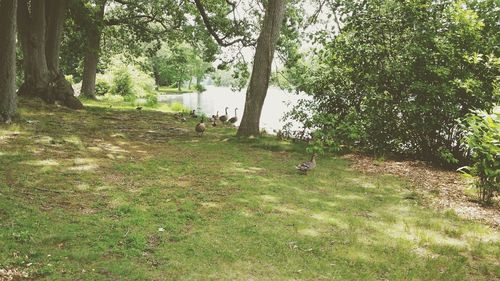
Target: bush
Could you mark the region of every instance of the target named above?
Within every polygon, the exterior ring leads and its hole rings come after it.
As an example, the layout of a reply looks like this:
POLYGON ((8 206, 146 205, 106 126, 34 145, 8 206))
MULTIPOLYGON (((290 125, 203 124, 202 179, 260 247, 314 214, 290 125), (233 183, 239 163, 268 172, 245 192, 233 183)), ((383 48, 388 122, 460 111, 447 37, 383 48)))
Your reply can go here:
POLYGON ((170 105, 171 110, 177 112, 190 112, 190 109, 186 107, 181 103, 177 102, 175 102, 170 105))
POLYGON ((110 84, 106 81, 107 80, 97 78, 96 87, 96 95, 99 96, 103 96, 109 92, 111 88, 110 84))
POLYGON ((153 106, 157 105, 158 103, 158 99, 156 94, 148 94, 146 97, 146 106, 152 107, 153 106))
POLYGON ((475 185, 479 192, 480 200, 484 202, 490 202, 492 197, 500 190, 500 119, 497 117, 500 112, 500 108, 496 107, 493 113, 489 114, 483 111, 478 111, 468 116, 464 126, 467 132, 464 138, 467 147, 470 151, 473 163, 471 167, 464 167, 459 169, 468 175, 475 177, 475 185))
MULTIPOLYGON (((303 91, 312 98, 298 105, 290 118, 299 122, 309 131, 323 130, 321 138, 331 141, 339 147, 352 145, 375 154, 403 155, 448 165, 456 165, 467 161, 466 152, 460 142, 463 132, 456 120, 462 120, 471 109, 491 110, 498 97, 495 93, 500 65, 500 60, 497 56, 498 36, 493 35, 495 23, 483 17, 498 8, 492 7, 481 8, 455 1, 414 1, 374 0, 365 5, 346 7, 356 7, 355 16, 345 18, 341 32, 325 42, 324 48, 311 58, 306 57, 287 72, 299 91, 303 91)), ((325 40, 323 33, 319 32, 318 41, 325 40)))
POLYGON ((115 95, 119 95, 124 97, 133 95, 132 90, 132 81, 131 76, 127 69, 128 68, 118 68, 113 74, 113 83, 110 90, 111 94, 115 95))

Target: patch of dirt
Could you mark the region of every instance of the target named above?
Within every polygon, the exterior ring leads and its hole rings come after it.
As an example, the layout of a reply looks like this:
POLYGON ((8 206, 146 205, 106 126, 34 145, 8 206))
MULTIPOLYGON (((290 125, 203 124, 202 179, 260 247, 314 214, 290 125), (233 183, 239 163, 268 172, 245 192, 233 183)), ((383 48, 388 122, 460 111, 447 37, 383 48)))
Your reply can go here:
POLYGON ((29 277, 27 273, 18 269, 1 269, 0 267, 0 281, 10 281, 27 279, 29 277))
POLYGON ((370 157, 359 155, 350 154, 342 157, 351 161, 351 167, 356 170, 366 173, 389 174, 398 176, 410 182, 415 192, 422 196, 425 204, 441 211, 452 210, 459 216, 463 218, 480 221, 491 226, 496 229, 500 229, 500 198, 494 198, 492 206, 483 206, 464 192, 470 188, 470 183, 461 177, 459 173, 452 171, 441 170, 430 166, 424 162, 420 161, 404 161, 402 162, 387 160, 380 162, 370 157))

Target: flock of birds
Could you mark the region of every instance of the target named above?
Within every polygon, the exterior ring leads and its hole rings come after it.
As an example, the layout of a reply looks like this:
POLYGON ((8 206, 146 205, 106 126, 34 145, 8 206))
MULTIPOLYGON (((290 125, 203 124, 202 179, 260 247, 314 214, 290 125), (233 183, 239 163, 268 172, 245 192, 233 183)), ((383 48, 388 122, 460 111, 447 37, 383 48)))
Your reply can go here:
MULTIPOLYGON (((237 112, 239 108, 235 108, 233 117, 229 118, 228 111, 229 107, 226 106, 224 115, 219 116, 219 111, 214 115, 212 115, 209 119, 213 128, 217 126, 219 121, 222 124, 235 124, 238 120, 237 112)), ((317 156, 315 152, 309 161, 304 162, 300 164, 295 167, 298 171, 304 174, 316 168, 316 158, 317 156)), ((200 138, 206 130, 207 126, 204 121, 205 121, 205 116, 201 115, 200 122, 195 125, 195 131, 200 138)), ((176 119, 182 122, 186 122, 187 118, 181 113, 175 114, 176 119)), ((197 115, 195 110, 192 110, 189 115, 192 118, 198 118, 199 116, 197 115)))
MULTIPOLYGON (((237 112, 239 108, 235 108, 233 117, 229 118, 228 111, 229 107, 226 107, 224 115, 219 116, 219 110, 214 116, 213 114, 209 120, 210 122, 213 128, 214 127, 218 126, 218 123, 225 124, 235 124, 238 120, 237 112)), ((205 116, 201 115, 200 122, 196 124, 195 128, 195 132, 196 132, 198 136, 202 136, 208 126, 205 123, 205 116)), ((181 113, 175 114, 176 119, 182 122, 186 122, 187 118, 181 113)), ((192 118, 196 118, 200 117, 196 114, 196 110, 192 110, 189 115, 192 118)))

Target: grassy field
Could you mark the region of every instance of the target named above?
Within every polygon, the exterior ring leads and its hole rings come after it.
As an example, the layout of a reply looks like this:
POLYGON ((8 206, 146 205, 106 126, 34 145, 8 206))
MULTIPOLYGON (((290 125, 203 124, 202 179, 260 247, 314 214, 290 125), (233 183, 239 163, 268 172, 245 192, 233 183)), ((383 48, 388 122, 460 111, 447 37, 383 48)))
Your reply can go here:
POLYGON ((179 88, 174 87, 160 86, 157 91, 160 94, 178 94, 187 93, 191 93, 196 91, 196 89, 192 88, 190 89, 186 88, 182 88, 180 92, 178 89, 179 88))
POLYGON ((193 130, 196 120, 183 123, 176 121, 171 114, 156 111, 88 106, 86 110, 75 112, 63 108, 24 104, 21 109, 22 120, 12 125, 0 127, 0 269, 19 269, 40 280, 494 280, 500 277, 500 237, 498 232, 475 222, 461 220, 451 212, 441 214, 424 207, 405 182, 397 178, 380 174, 363 174, 351 169, 347 160, 325 155, 318 159, 318 168, 306 177, 295 172, 294 165, 308 158, 300 145, 264 138, 256 140, 239 141, 233 138, 234 128, 208 128, 204 137, 196 137, 193 130))

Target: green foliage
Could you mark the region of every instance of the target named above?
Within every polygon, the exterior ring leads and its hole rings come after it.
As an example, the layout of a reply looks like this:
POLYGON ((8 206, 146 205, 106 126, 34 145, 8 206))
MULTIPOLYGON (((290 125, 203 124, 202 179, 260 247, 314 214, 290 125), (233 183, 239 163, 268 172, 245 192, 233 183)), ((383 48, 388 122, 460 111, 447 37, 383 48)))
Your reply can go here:
POLYGON ((175 112, 183 112, 187 113, 190 112, 190 109, 186 107, 181 103, 177 102, 175 102, 170 105, 171 110, 175 112))
POLYGON ((461 170, 467 174, 476 178, 475 185, 479 191, 480 199, 484 202, 489 202, 494 195, 500 191, 500 120, 499 116, 500 112, 500 107, 496 107, 492 114, 482 111, 477 111, 473 114, 470 114, 463 125, 467 132, 464 139, 472 157, 473 164, 469 167, 463 167, 461 170))
POLYGON ((206 91, 206 88, 201 84, 196 84, 195 87, 196 91, 200 93, 206 91))
MULTIPOLYGON (((110 94, 115 95, 122 96, 125 102, 135 102, 138 98, 143 99, 147 105, 152 105, 157 104, 157 100, 154 88, 155 86, 153 78, 151 78, 149 74, 142 71, 140 67, 131 63, 125 63, 128 61, 122 56, 116 56, 111 59, 109 74, 99 75, 97 81, 101 81, 104 85, 107 83, 111 85, 109 92, 110 94)), ((139 61, 144 59, 138 58, 139 61)))
POLYGON ((133 95, 132 88, 132 81, 130 73, 129 73, 127 68, 117 68, 113 73, 113 77, 112 84, 110 91, 111 94, 118 95, 125 97, 130 97, 133 95))
POLYGON ((99 74, 96 79, 96 95, 98 96, 102 96, 110 92, 111 87, 109 83, 104 79, 100 79, 100 78, 99 74))
POLYGON ((146 97, 146 106, 154 106, 158 104, 158 98, 156 94, 148 94, 146 97))
POLYGON ((167 86, 174 85, 181 86, 184 82, 196 77, 197 81, 201 81, 210 68, 210 63, 204 61, 193 47, 185 43, 171 45, 163 44, 162 47, 151 60, 152 67, 157 80, 156 82, 161 86, 167 86))
POLYGON ((497 47, 499 38, 490 12, 498 9, 498 2, 490 1, 410 1, 376 0, 356 3, 349 1, 342 2, 340 11, 344 20, 340 34, 328 41, 323 33, 319 33, 316 41, 325 46, 313 57, 307 59, 308 63, 298 60, 296 64, 289 68, 287 75, 298 88, 312 97, 303 101, 290 116, 300 121, 308 131, 324 130, 323 137, 347 148, 354 145, 378 154, 391 153, 406 154, 432 161, 454 163, 465 160, 465 152, 459 142, 463 133, 456 120, 462 119, 472 108, 489 110, 498 99, 498 78, 500 66, 497 47))
POLYGON ((249 77, 250 77, 250 72, 247 64, 241 61, 239 61, 233 66, 233 70, 231 84, 231 89, 234 91, 241 91, 247 85, 249 77))

